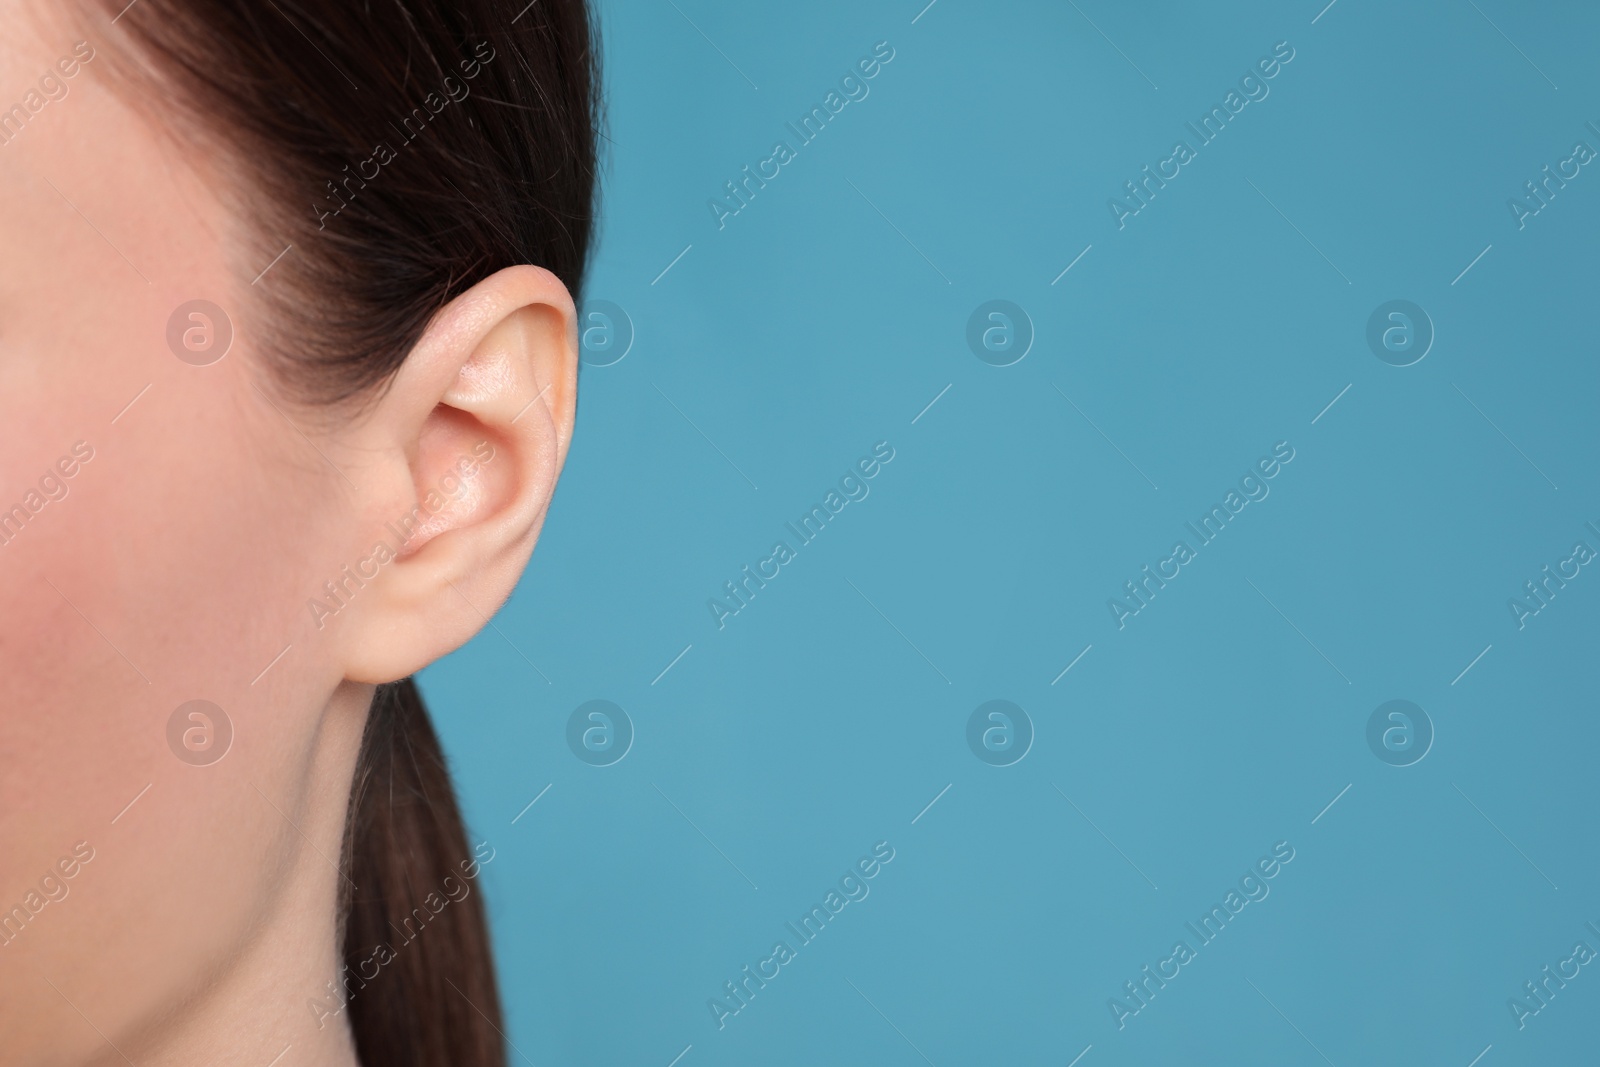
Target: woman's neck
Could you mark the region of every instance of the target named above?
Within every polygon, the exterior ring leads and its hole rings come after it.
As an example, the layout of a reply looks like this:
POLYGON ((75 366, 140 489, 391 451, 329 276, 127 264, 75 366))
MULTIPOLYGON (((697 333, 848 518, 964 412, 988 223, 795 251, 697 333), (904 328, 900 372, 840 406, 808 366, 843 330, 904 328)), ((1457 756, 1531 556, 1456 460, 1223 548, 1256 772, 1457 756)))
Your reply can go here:
MULTIPOLYGON (((142 1067, 187 1067, 225 1062, 255 1063, 267 1067, 359 1067, 338 976, 343 972, 340 914, 341 884, 346 880, 340 866, 353 777, 374 688, 345 683, 336 690, 306 751, 278 781, 250 783, 262 796, 262 818, 279 822, 285 847, 279 877, 263 891, 262 907, 248 936, 214 973, 198 978, 192 996, 181 1007, 135 1041, 145 1052, 133 1058, 142 1067)), ((203 894, 207 879, 194 887, 203 894)))

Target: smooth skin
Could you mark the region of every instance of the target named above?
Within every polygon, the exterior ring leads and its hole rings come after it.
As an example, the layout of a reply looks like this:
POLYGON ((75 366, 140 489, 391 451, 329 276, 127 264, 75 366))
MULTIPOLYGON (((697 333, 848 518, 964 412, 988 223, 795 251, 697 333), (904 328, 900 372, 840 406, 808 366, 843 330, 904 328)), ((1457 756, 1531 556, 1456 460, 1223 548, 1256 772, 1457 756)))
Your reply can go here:
POLYGON ((94 452, 0 552, 0 910, 22 904, 49 873, 67 890, 0 946, 0 1059, 25 1064, 267 1064, 287 1048, 281 1067, 355 1064, 344 1014, 320 1029, 307 1000, 323 996, 340 965, 335 923, 341 842, 358 744, 376 684, 403 678, 469 640, 512 592, 534 546, 573 433, 578 350, 572 297, 555 277, 537 266, 509 267, 480 282, 438 313, 388 389, 356 417, 333 419, 284 400, 248 329, 253 294, 274 284, 244 219, 230 216, 218 178, 195 169, 203 161, 111 88, 101 73, 122 43, 113 25, 70 28, 20 0, 0 0, 0 106, 10 106, 86 36, 98 55, 0 151, 0 511, 20 503, 79 441, 94 452), (358 560, 483 441, 495 455, 339 612, 318 619, 307 603, 358 560), (237 332, 226 358, 200 368, 176 359, 165 338, 173 309, 199 297, 227 309, 237 332), (220 705, 235 730, 228 754, 209 767, 183 763, 168 745, 168 718, 194 698, 220 705), (83 841, 94 857, 63 879, 57 865, 83 841))

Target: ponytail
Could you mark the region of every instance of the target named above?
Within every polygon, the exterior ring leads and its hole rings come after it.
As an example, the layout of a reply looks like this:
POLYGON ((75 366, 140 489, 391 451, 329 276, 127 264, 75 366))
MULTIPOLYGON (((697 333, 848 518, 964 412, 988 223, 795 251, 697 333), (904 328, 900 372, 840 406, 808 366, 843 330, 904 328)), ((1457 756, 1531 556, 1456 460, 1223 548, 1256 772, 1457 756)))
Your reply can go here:
POLYGON ((414 682, 409 679, 379 687, 368 719, 357 764, 343 854, 342 909, 345 1004, 359 1060, 370 1067, 505 1067, 503 1030, 485 909, 475 881, 482 858, 469 845, 441 748, 414 682))

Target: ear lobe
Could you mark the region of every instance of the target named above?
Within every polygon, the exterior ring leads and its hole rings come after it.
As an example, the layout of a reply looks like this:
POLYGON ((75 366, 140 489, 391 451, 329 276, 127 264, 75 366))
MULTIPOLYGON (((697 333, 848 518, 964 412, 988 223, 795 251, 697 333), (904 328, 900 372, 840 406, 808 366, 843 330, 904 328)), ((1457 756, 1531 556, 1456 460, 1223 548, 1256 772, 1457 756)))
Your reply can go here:
POLYGON ((505 269, 458 297, 434 319, 362 430, 365 448, 378 454, 363 481, 361 510, 378 540, 353 572, 373 575, 338 615, 339 651, 348 680, 376 684, 405 677, 468 641, 513 591, 536 540, 572 435, 578 358, 575 309, 566 288, 546 270, 525 266, 505 269))

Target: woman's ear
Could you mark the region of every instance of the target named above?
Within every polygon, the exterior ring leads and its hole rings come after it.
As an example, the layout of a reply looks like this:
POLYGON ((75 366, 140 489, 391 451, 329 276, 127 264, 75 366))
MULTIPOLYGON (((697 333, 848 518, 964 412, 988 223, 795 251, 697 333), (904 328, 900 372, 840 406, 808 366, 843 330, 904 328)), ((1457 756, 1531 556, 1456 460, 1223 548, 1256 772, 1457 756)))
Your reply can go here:
POLYGON ((364 550, 325 592, 343 601, 324 605, 332 617, 326 620, 348 681, 380 683, 401 679, 467 642, 512 593, 532 551, 573 434, 578 356, 575 306, 565 286, 548 271, 528 265, 503 269, 462 294, 435 316, 371 414, 351 433, 363 455, 358 512, 371 531, 364 550))

